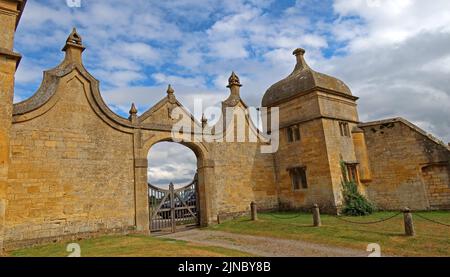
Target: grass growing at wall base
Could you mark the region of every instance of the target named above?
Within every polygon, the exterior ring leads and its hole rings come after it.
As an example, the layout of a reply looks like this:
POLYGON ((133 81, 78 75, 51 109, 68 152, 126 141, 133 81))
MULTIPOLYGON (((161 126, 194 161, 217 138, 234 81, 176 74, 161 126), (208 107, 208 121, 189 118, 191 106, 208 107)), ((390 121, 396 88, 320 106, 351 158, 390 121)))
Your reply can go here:
MULTIPOLYGON (((201 246, 196 244, 185 242, 148 236, 130 235, 128 236, 107 236, 79 241, 82 257, 222 257, 227 256, 234 257, 251 256, 248 254, 233 250, 217 247, 201 246)), ((8 256, 19 257, 67 257, 70 253, 66 252, 66 247, 68 243, 56 243, 11 252, 8 256)))
MULTIPOLYGON (((404 233, 403 218, 402 214, 389 221, 370 225, 357 225, 343 222, 333 216, 321 215, 323 226, 318 228, 312 227, 312 215, 308 213, 287 212, 283 213, 258 213, 258 221, 252 222, 248 216, 224 222, 220 225, 212 226, 208 229, 244 234, 307 241, 334 246, 358 249, 365 251, 369 243, 380 243, 382 256, 450 256, 450 228, 438 225, 413 216, 417 235, 413 237, 406 237, 404 233), (283 217, 288 219, 280 219, 272 216, 283 217), (291 219, 298 214, 299 217, 291 219)), ((377 212, 370 216, 354 217, 344 217, 352 221, 366 222, 375 221, 394 215, 394 212, 377 212)), ((450 212, 435 212, 419 213, 431 219, 450 224, 450 212)))

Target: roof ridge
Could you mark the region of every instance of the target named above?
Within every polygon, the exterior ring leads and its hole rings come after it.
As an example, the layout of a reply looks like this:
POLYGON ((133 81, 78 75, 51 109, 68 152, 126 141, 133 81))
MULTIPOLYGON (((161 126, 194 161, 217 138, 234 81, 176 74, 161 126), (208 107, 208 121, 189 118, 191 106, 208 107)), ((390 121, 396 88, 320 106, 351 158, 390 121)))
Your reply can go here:
POLYGON ((358 127, 366 127, 376 125, 386 124, 389 123, 400 122, 404 124, 413 130, 417 132, 431 140, 437 144, 444 147, 448 150, 450 151, 450 146, 446 144, 441 140, 430 133, 421 128, 404 118, 400 117, 394 117, 396 118, 391 118, 380 120, 368 122, 365 122, 358 125, 358 127))

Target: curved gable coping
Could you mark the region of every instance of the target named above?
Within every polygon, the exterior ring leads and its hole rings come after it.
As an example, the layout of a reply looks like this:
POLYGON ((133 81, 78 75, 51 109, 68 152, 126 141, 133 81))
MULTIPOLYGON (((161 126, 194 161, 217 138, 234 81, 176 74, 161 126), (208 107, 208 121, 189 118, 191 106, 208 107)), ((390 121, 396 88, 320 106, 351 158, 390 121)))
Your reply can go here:
MULTIPOLYGON (((155 123, 137 124, 132 124, 129 120, 118 115, 110 109, 104 101, 99 90, 99 81, 92 76, 81 64, 63 62, 54 68, 44 72, 43 79, 39 88, 36 93, 29 98, 13 105, 13 123, 19 123, 31 120, 42 115, 52 108, 58 100, 56 93, 61 78, 69 74, 75 70, 90 84, 90 89, 86 91, 88 101, 96 114, 110 126, 120 131, 128 133, 133 133, 135 129, 142 128, 152 130, 171 131, 171 125, 155 123), (41 112, 37 111, 42 108, 41 112)), ((201 128, 202 124, 176 99, 173 100, 165 97, 139 117, 138 122, 142 122, 162 106, 168 102, 182 108, 185 113, 190 116, 193 123, 201 128)), ((246 114, 246 120, 252 130, 259 140, 264 142, 270 139, 255 126, 247 112, 246 114)), ((245 108, 249 107, 240 99, 239 103, 245 108)), ((221 132, 212 136, 222 135, 221 132)))
POLYGON ((87 99, 96 114, 108 124, 116 129, 129 133, 132 133, 135 127, 129 120, 122 117, 113 112, 104 102, 99 90, 99 82, 90 74, 86 70, 83 65, 79 64, 62 62, 62 63, 53 69, 44 72, 44 77, 40 87, 36 93, 26 100, 13 105, 13 123, 18 123, 30 120, 39 116, 48 111, 53 105, 49 105, 50 107, 42 112, 43 113, 30 114, 45 106, 45 104, 58 101, 53 99, 55 96, 59 82, 62 77, 66 76, 75 70, 90 83, 90 89, 87 93, 87 99))
POLYGON ((414 131, 424 136, 428 139, 432 141, 436 144, 443 147, 449 151, 450 151, 450 147, 446 145, 443 142, 432 135, 405 119, 400 117, 396 117, 398 118, 394 118, 376 121, 359 124, 358 127, 362 128, 367 127, 384 124, 400 122, 407 126, 414 131))
POLYGON ((38 109, 39 108, 49 101, 51 97, 55 94, 60 78, 70 73, 74 68, 74 66, 68 66, 64 68, 60 65, 48 71, 44 71, 43 79, 39 88, 36 93, 29 98, 13 105, 13 116, 22 115, 38 109))

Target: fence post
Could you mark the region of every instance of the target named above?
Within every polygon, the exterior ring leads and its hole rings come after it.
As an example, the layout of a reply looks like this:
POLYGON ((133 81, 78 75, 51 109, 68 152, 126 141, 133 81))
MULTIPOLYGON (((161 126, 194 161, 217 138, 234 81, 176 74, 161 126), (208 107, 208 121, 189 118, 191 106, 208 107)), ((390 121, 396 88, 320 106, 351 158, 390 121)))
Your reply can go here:
POLYGON ((318 205, 316 204, 314 204, 313 209, 313 226, 316 227, 320 227, 321 225, 320 210, 318 205))
POLYGON ((171 229, 172 233, 175 233, 176 231, 176 217, 175 212, 176 212, 175 208, 174 189, 174 184, 171 182, 169 185, 170 201, 170 205, 171 223, 171 229))
POLYGON ((257 219, 257 206, 255 202, 251 202, 251 219, 252 221, 256 221, 257 219))
POLYGON ((410 209, 409 208, 405 208, 403 211, 404 215, 404 219, 405 235, 408 236, 415 236, 415 231, 414 227, 412 214, 410 209))
POLYGON ((219 224, 220 226, 221 222, 220 214, 217 214, 217 224, 219 224))

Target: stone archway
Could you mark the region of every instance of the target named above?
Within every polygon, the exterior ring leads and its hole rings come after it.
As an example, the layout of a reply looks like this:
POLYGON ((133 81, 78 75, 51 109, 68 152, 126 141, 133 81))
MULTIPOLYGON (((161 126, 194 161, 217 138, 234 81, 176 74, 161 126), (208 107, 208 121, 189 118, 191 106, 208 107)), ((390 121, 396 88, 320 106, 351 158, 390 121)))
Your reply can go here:
POLYGON ((198 190, 197 165, 198 165, 196 156, 192 150, 181 144, 172 142, 160 142, 151 146, 148 156, 148 171, 150 232, 175 232, 199 226, 200 222, 199 195, 198 190))
MULTIPOLYGON (((136 187, 135 191, 136 205, 136 224, 138 231, 149 232, 150 220, 150 215, 147 178, 148 164, 147 155, 152 147, 159 142, 173 142, 171 134, 167 132, 149 132, 143 131, 135 137, 139 138, 141 148, 136 151, 135 155, 136 159, 135 174, 136 187)), ((212 193, 213 185, 212 181, 214 164, 209 157, 209 150, 205 144, 197 142, 181 142, 181 144, 192 150, 197 159, 197 177, 199 214, 199 225, 203 227, 207 226, 212 220, 212 193)))

